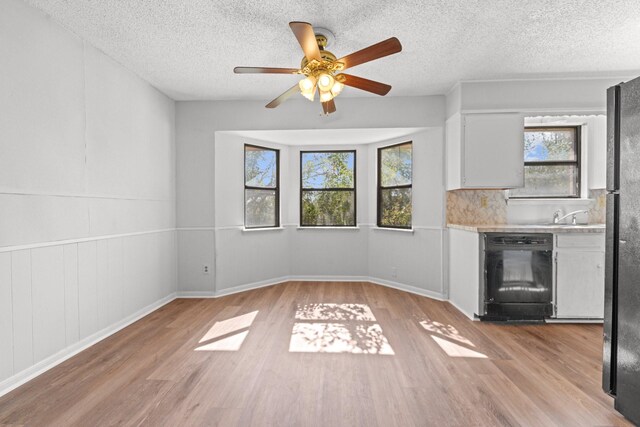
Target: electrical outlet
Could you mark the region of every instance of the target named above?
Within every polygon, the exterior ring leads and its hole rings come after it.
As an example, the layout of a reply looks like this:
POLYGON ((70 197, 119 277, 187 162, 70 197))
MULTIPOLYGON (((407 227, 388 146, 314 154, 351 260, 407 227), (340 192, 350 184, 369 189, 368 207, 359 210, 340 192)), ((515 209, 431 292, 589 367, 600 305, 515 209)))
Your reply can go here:
POLYGON ((209 266, 207 265, 203 265, 203 266, 202 270, 203 274, 209 274, 210 270, 209 266))
POLYGON ((397 278, 397 269, 396 267, 392 267, 391 272, 391 277, 396 278, 397 278))
POLYGON ((480 200, 480 204, 482 208, 487 208, 488 204, 488 200, 487 196, 481 196, 480 200))

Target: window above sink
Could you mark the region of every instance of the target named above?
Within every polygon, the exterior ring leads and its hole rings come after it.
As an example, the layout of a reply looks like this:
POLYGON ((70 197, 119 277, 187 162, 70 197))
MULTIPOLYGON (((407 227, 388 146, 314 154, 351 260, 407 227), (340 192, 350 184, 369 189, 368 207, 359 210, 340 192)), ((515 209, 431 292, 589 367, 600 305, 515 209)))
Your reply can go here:
POLYGON ((581 126, 531 126, 525 128, 524 137, 524 187, 510 190, 509 196, 513 199, 534 199, 547 198, 556 199, 560 198, 565 199, 580 198, 581 166, 581 126))

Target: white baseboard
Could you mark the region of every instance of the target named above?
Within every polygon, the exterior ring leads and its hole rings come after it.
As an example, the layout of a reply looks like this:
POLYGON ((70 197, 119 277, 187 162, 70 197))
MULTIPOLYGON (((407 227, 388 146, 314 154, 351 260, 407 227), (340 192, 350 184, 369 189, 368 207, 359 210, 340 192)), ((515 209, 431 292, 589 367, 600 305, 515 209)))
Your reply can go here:
POLYGON ((479 320, 475 315, 474 313, 469 313, 457 305, 456 303, 449 299, 445 300, 469 319, 474 321, 478 321, 479 320))
POLYGON ((444 294, 433 291, 420 288, 414 286, 401 283, 373 277, 369 277, 367 281, 376 284, 399 290, 407 292, 426 297, 440 301, 444 301, 447 299, 442 295, 444 294))
POLYGON ((268 279, 262 281, 241 285, 236 286, 229 288, 222 289, 215 292, 215 297, 220 297, 234 294, 247 291, 261 288, 270 286, 289 281, 291 280, 289 276, 283 276, 278 278, 268 279))
POLYGON ((215 293, 211 291, 178 291, 176 294, 176 298, 213 298, 215 297, 215 293))
POLYGON ((243 292, 257 289, 274 285, 289 281, 291 280, 290 276, 283 276, 278 278, 268 279, 262 281, 245 284, 222 289, 217 291, 178 291, 176 297, 179 298, 216 298, 230 295, 243 292))
POLYGON ((318 282, 316 281, 325 282, 364 282, 371 281, 369 277, 365 276, 356 276, 322 275, 293 275, 289 277, 288 281, 295 281, 318 282))
POLYGON ((167 296, 149 305, 116 323, 81 340, 65 348, 30 367, 0 382, 0 396, 4 395, 68 359, 128 326, 172 301, 176 298, 176 293, 172 293, 167 296))
POLYGON ((442 293, 423 289, 413 286, 378 278, 366 276, 341 276, 303 275, 290 275, 242 285, 227 288, 214 292, 202 292, 179 291, 176 298, 215 298, 230 295, 237 293, 253 290, 286 282, 294 281, 317 282, 368 282, 438 300, 443 301, 447 300, 442 293))

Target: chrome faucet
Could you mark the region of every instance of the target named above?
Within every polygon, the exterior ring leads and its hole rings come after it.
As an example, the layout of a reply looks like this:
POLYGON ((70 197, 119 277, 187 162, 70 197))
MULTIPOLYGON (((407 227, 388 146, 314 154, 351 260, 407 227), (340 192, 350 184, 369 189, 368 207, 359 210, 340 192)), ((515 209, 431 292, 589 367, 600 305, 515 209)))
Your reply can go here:
POLYGON ((562 212, 561 210, 557 210, 554 214, 553 219, 553 223, 556 224, 560 223, 562 221, 570 216, 572 217, 571 224, 576 226, 577 222, 577 214, 584 213, 588 213, 588 210, 579 210, 568 213, 563 216, 559 216, 563 213, 562 212))

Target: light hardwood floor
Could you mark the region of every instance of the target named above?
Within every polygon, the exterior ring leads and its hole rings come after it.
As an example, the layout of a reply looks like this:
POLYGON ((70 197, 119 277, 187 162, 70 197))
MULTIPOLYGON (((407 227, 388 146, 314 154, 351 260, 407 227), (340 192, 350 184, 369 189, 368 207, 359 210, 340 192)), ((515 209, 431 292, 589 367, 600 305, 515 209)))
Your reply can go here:
POLYGON ((585 426, 628 425, 612 408, 612 400, 600 390, 601 325, 497 325, 469 321, 449 304, 368 283, 292 282, 216 299, 178 299, 0 399, 0 424, 86 426, 118 425, 323 426, 585 426))

